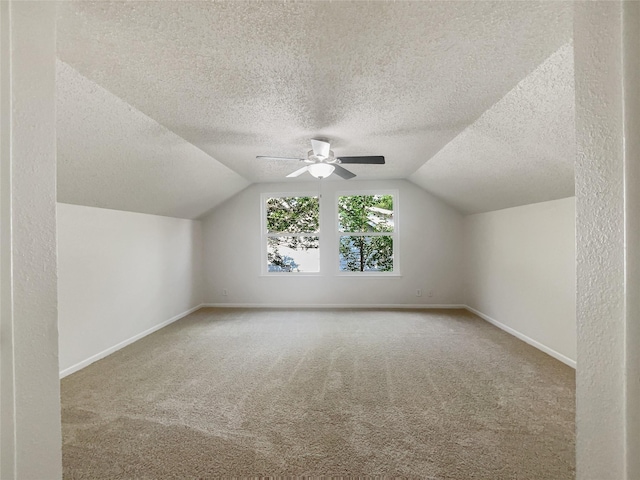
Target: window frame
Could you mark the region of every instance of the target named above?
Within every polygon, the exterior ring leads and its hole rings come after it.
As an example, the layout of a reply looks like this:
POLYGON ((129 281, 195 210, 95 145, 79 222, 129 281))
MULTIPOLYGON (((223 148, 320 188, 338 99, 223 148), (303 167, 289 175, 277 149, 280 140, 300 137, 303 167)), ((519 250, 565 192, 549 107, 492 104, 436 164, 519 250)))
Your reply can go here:
POLYGON ((365 276, 380 277, 401 276, 400 269, 399 242, 399 191, 396 189, 368 189, 366 190, 338 190, 335 192, 334 205, 334 227, 335 235, 333 256, 335 257, 334 270, 338 276, 350 276, 361 277, 365 276), (346 196, 368 196, 371 195, 389 195, 393 196, 393 210, 394 228, 393 232, 342 232, 339 228, 339 197, 346 196), (375 271, 344 271, 340 270, 340 238, 344 236, 391 236, 393 245, 393 270, 389 272, 375 271))
POLYGON ((271 193, 261 193, 261 208, 260 212, 261 216, 261 268, 260 272, 261 276, 282 277, 305 276, 320 276, 322 273, 321 254, 322 239, 321 241, 322 221, 322 197, 319 193, 301 192, 271 192, 271 193), (267 200, 271 198, 282 198, 285 197, 314 197, 318 199, 319 215, 318 231, 310 233, 306 232, 293 233, 289 232, 282 232, 270 233, 267 229, 267 200), (319 245, 318 248, 318 271, 312 272, 276 272, 268 270, 268 252, 267 239, 270 237, 317 237, 319 245))

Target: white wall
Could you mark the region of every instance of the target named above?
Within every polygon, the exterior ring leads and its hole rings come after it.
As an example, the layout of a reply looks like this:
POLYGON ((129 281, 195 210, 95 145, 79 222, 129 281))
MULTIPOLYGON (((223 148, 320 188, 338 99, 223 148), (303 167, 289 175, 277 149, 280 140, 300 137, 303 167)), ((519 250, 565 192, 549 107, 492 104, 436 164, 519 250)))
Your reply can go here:
MULTIPOLYGON (((408 181, 337 181, 252 185, 217 208, 203 220, 205 260, 205 302, 217 304, 286 305, 402 305, 461 304, 462 232, 462 216, 453 209, 408 181), (335 225, 335 204, 336 192, 353 193, 376 190, 398 190, 400 246, 399 251, 401 276, 387 277, 365 276, 358 278, 337 275, 332 263, 327 264, 328 252, 321 249, 322 274, 315 276, 284 275, 278 276, 261 276, 261 193, 323 194, 321 215, 328 220, 320 226, 335 225), (423 297, 416 296, 417 288, 423 291, 423 297), (224 288, 228 291, 228 296, 221 295, 224 288), (427 295, 429 291, 434 291, 432 298, 427 295)), ((335 232, 324 232, 321 241, 335 242, 335 232)))
POLYGON ((58 209, 59 340, 60 348, 60 370, 65 375, 111 352, 142 333, 155 329, 200 304, 202 300, 202 250, 201 223, 197 221, 58 203, 58 209))
POLYGON ((626 94, 624 111, 625 115, 624 143, 625 153, 625 186, 624 190, 625 200, 625 287, 626 343, 625 348, 626 404, 627 408, 626 431, 627 450, 626 469, 629 478, 640 478, 640 213, 640 135, 640 56, 640 2, 627 2, 624 6, 624 87, 626 94))
POLYGON ((576 357, 576 287, 575 264, 575 197, 523 206, 465 217, 466 264, 465 285, 465 297, 466 305, 506 327, 516 334, 569 364, 574 364, 576 357))
POLYGON ((582 480, 612 478, 627 480, 640 478, 640 285, 640 200, 639 162, 640 144, 638 129, 640 122, 640 7, 636 1, 621 2, 576 2, 574 20, 576 95, 576 136, 579 155, 576 162, 577 289, 578 349, 576 431, 577 479, 582 480))
POLYGON ((54 2, 36 2, 2 1, 0 5, 0 304, 1 365, 0 432, 0 479, 54 479, 62 477, 60 411, 60 396, 58 376, 58 334, 57 330, 55 181, 56 167, 55 80, 55 24, 56 6, 54 2))

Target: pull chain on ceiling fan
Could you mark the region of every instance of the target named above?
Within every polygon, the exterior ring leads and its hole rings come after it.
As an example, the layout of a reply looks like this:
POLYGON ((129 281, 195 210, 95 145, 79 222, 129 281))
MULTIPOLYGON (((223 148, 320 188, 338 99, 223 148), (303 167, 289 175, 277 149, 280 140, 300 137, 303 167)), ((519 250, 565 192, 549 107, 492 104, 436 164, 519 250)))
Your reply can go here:
POLYGON ((290 178, 296 177, 306 172, 319 179, 325 178, 335 173, 342 178, 347 180, 356 176, 355 174, 341 166, 341 164, 385 164, 384 156, 351 156, 335 157, 334 153, 330 148, 330 143, 324 140, 315 139, 311 139, 312 150, 309 151, 306 159, 302 158, 262 156, 257 156, 256 159, 301 161, 308 164, 286 176, 290 178))

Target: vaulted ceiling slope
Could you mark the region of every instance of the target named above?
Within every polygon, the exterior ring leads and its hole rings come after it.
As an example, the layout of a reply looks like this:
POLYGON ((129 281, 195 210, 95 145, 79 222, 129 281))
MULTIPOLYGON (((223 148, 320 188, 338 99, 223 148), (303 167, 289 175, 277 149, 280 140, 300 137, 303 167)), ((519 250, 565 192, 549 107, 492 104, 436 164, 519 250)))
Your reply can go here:
POLYGON ((196 218, 247 186, 248 182, 235 172, 85 77, 63 62, 57 61, 57 84, 58 202, 184 218, 196 218))
POLYGON ((575 119, 573 48, 569 42, 563 46, 498 102, 442 149, 411 176, 410 180, 436 195, 465 214, 478 213, 566 197, 574 195, 575 119))
MULTIPOLYGON (((387 166, 354 165, 352 169, 360 179, 408 178, 480 117, 571 38, 572 2, 163 2, 98 2, 60 2, 58 25, 58 57, 85 78, 158 124, 251 182, 277 182, 298 166, 285 162, 257 161, 255 155, 302 156, 309 148, 309 137, 329 137, 336 155, 386 155, 387 166)), ((130 193, 121 194, 121 209, 134 204, 153 180, 142 175, 124 179, 127 173, 116 160, 104 158, 103 174, 113 182, 127 183, 130 193)), ((94 168, 65 168, 60 169, 60 182, 68 184, 67 195, 84 188, 89 199, 94 168)), ((207 163, 191 164, 189 174, 199 178, 207 175, 207 163)), ((152 132, 140 132, 138 150, 155 142, 152 132)), ((165 170, 167 177, 185 175, 180 161, 165 170)), ((211 191, 225 188, 225 176, 211 182, 211 191)), ((75 163, 92 162, 89 150, 79 155, 75 163)), ((69 132, 68 141, 75 141, 80 132, 69 132)), ((100 129, 101 118, 95 118, 91 127, 100 129)), ((82 129, 81 121, 68 120, 75 128, 82 129)), ((419 173, 413 181, 427 187, 419 173)), ((495 176, 495 172, 485 168, 482 175, 495 176)), ((457 156, 451 163, 451 172, 456 171, 457 156)), ((176 191, 190 189, 176 183, 176 191)), ((126 142, 136 143, 132 135, 126 142)))

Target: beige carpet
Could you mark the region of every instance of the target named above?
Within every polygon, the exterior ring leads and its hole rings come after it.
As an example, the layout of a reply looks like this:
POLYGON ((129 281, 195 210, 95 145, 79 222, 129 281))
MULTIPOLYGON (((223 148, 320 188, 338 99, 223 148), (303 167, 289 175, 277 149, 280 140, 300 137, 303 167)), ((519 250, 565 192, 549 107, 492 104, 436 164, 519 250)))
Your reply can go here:
POLYGON ((420 311, 380 310, 290 310, 203 309, 62 380, 64 476, 69 479, 180 478, 207 478, 233 476, 383 476, 435 479, 574 479, 574 370, 470 314, 459 310, 420 311))

